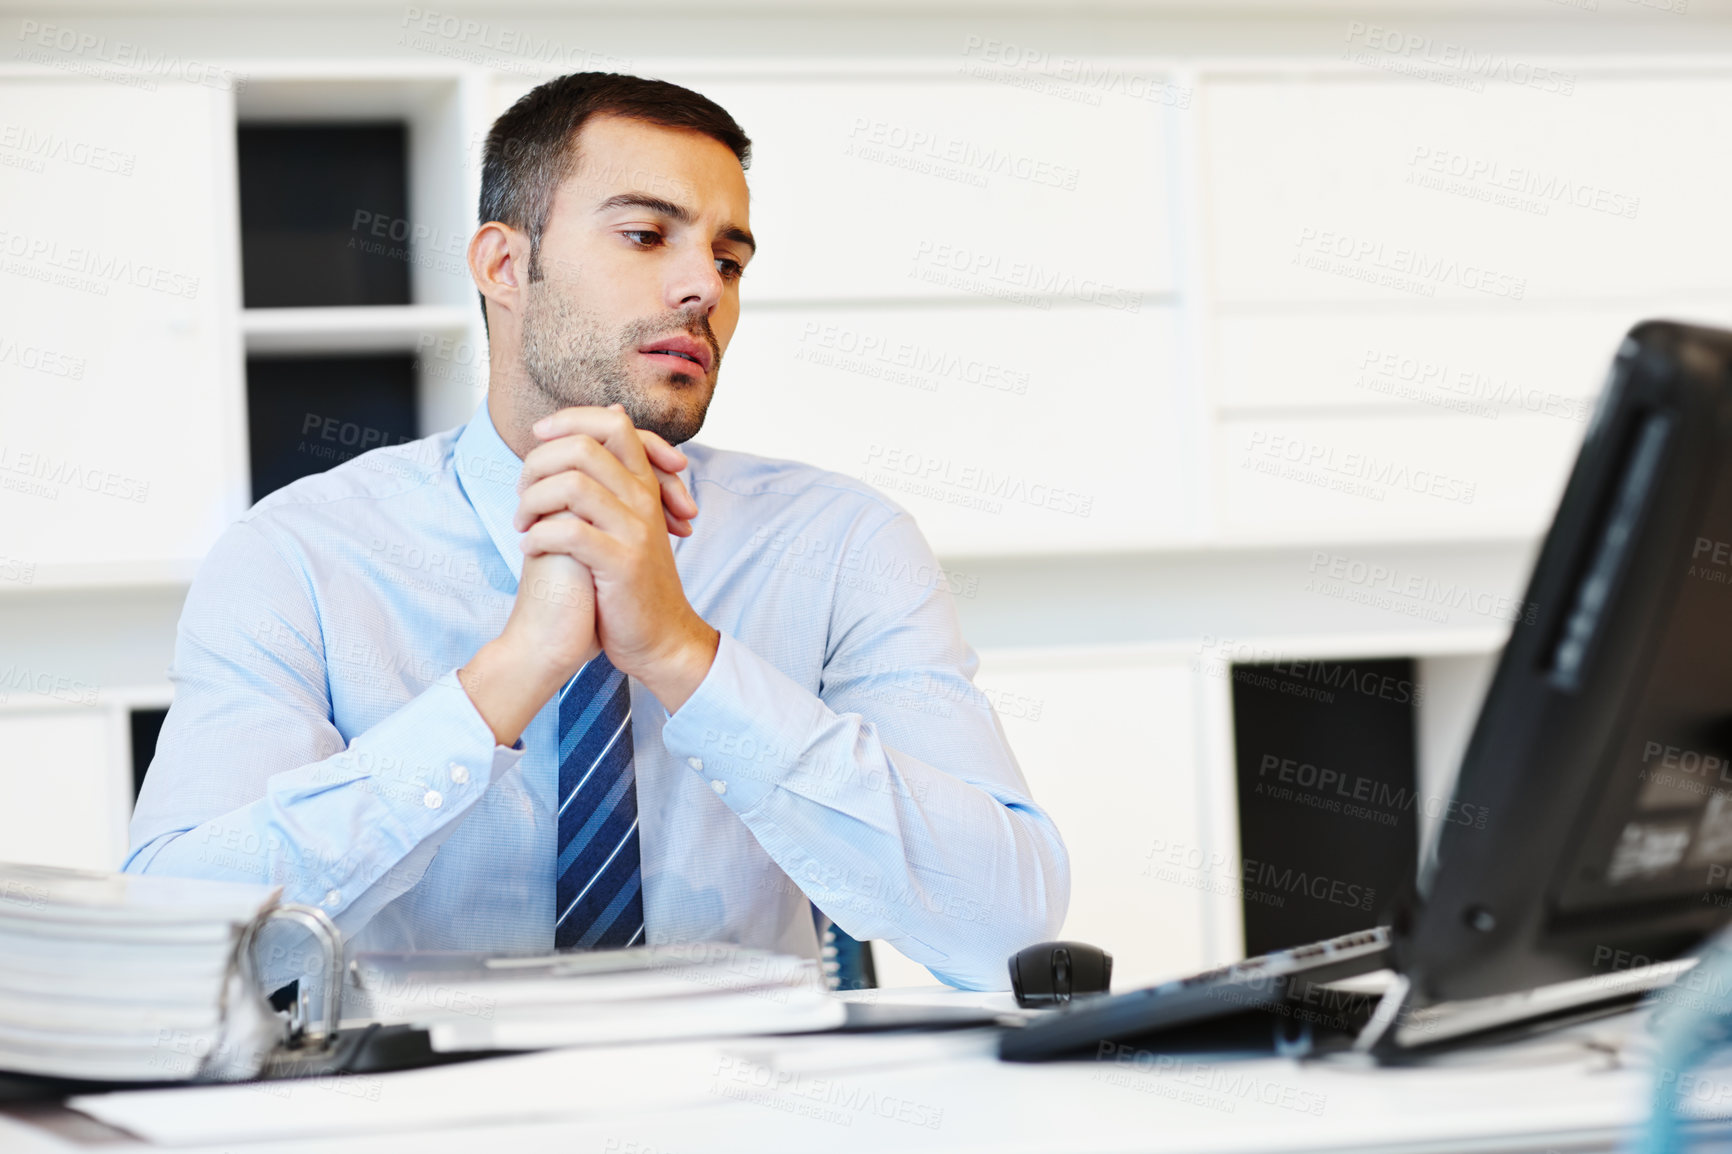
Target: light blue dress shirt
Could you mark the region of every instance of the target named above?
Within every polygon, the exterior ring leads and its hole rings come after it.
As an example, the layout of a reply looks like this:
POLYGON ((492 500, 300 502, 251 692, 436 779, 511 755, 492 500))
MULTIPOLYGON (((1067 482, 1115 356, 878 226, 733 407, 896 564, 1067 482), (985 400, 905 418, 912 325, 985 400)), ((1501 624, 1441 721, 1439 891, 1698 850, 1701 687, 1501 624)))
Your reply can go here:
MULTIPOLYGON (((126 871, 282 883, 286 899, 323 907, 355 949, 551 949, 554 933, 557 702, 544 706, 514 749, 498 745, 454 673, 501 631, 514 602, 523 559, 512 521, 521 462, 497 434, 484 403, 466 426, 404 445, 378 449, 265 497, 220 538, 194 580, 180 620, 172 671, 175 695, 133 817, 126 871)), ((1052 820, 1034 803, 991 704, 972 682, 979 658, 963 639, 945 574, 907 511, 861 481, 816 467, 687 443, 684 480, 699 506, 691 538, 671 538, 678 571, 692 608, 722 634, 713 665, 693 695, 672 715, 635 679, 630 688, 648 942, 725 941, 817 957, 809 899, 854 938, 884 940, 952 985, 1003 989, 1009 953, 1057 934, 1069 900, 1068 856, 1052 820)))

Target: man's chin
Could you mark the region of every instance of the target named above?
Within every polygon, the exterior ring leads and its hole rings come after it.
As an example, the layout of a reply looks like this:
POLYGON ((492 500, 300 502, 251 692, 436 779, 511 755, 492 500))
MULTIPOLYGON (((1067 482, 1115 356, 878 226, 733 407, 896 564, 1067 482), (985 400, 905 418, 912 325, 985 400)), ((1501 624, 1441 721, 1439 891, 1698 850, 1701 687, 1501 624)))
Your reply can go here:
POLYGON ((694 438, 701 429, 701 421, 696 424, 684 422, 654 422, 650 423, 634 422, 638 428, 656 433, 669 444, 676 447, 694 438))
POLYGON ((632 406, 627 406, 627 413, 638 428, 655 432, 671 444, 677 445, 694 437, 701 428, 707 412, 707 406, 694 407, 682 405, 660 408, 654 412, 644 412, 632 406))

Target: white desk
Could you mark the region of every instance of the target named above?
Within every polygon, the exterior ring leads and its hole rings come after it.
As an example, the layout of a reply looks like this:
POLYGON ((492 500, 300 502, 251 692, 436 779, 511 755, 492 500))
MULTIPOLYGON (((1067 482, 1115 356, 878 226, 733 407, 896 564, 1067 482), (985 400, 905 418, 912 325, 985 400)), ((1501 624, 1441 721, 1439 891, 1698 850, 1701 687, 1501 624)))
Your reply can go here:
MULTIPOLYGON (((1645 1113, 1646 1074, 1607 1051, 1641 1035, 1633 1014, 1561 1032, 1548 1041, 1483 1051, 1421 1069, 1374 1069, 1336 1060, 1212 1059, 1152 1072, 1108 1060, 1030 1065, 998 1063, 986 1034, 862 1035, 577 1049, 349 1080, 153 1091, 152 1097, 180 1126, 207 1126, 227 1117, 270 1125, 275 1141, 212 1140, 180 1149, 325 1154, 472 1154, 483 1151, 517 1154, 695 1154, 720 1151, 1193 1151, 1226 1152, 1612 1150, 1645 1113), (294 1128, 336 1131, 317 1139, 294 1128)), ((102 1153, 156 1149, 58 1108, 0 1112, 0 1149, 10 1154, 79 1151, 102 1153)), ((888 1000, 979 999, 980 995, 922 993, 888 1000)))

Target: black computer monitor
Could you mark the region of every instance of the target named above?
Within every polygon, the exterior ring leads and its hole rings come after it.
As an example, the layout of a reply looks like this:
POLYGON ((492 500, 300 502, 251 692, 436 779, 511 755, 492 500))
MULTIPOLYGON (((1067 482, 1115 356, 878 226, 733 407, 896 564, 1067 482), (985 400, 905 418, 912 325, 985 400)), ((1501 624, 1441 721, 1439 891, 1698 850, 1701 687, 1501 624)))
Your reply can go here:
POLYGON ((1416 901, 1395 913, 1396 962, 1423 1001, 1456 1000, 1512 992, 1674 957, 1725 923, 1732 912, 1732 332, 1649 321, 1634 328, 1622 344, 1527 588, 1524 611, 1503 651, 1459 770, 1453 813, 1473 820, 1445 820, 1421 870, 1416 901))

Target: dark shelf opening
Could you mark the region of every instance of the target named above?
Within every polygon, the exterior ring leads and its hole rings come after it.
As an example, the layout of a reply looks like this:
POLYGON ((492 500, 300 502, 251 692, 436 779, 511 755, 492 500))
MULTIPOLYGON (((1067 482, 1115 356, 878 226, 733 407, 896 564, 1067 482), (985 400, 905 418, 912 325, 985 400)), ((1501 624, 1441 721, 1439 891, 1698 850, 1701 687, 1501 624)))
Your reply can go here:
POLYGON ((1373 927, 1384 910, 1412 885, 1417 869, 1420 810, 1439 803, 1419 795, 1417 781, 1417 708, 1421 699, 1413 659, 1344 661, 1302 661, 1234 665, 1232 686, 1241 851, 1238 882, 1242 897, 1247 952, 1250 956, 1373 927))
POLYGON ((144 708, 131 710, 129 715, 130 727, 132 771, 135 801, 141 788, 147 771, 154 756, 161 729, 167 714, 167 709, 144 708))
POLYGON ((407 127, 400 123, 366 124, 243 125, 237 130, 244 304, 248 308, 410 304, 407 127))
POLYGON ((414 360, 409 354, 248 358, 247 365, 248 420, 253 501, 299 478, 324 471, 369 450, 414 440, 418 436, 414 360))

